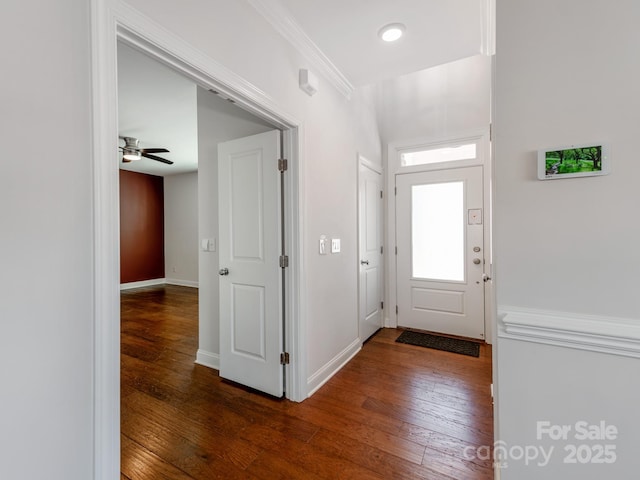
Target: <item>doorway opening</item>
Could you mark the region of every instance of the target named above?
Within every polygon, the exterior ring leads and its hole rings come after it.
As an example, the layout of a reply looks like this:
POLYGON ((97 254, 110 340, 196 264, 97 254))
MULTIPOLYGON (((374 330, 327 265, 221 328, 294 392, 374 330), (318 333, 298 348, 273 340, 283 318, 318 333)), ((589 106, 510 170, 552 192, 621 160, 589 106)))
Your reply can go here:
POLYGON ((286 231, 280 203, 286 196, 279 169, 282 134, 271 124, 238 107, 211 89, 205 89, 135 48, 118 42, 118 137, 140 139, 165 146, 162 158, 172 163, 157 163, 155 158, 120 163, 120 231, 139 230, 133 243, 139 255, 123 255, 131 249, 126 235, 121 237, 121 272, 126 273, 146 252, 158 250, 162 273, 134 284, 163 284, 121 295, 121 357, 122 461, 127 464, 135 454, 134 438, 127 436, 143 427, 134 413, 140 402, 162 399, 180 382, 185 389, 183 395, 198 395, 198 390, 179 379, 191 359, 191 371, 197 375, 196 363, 218 370, 220 377, 278 396, 284 393, 284 367, 279 364, 284 340, 284 288, 278 263, 286 231), (140 199, 127 188, 130 174, 158 187, 156 197, 140 199), (196 262, 190 277, 180 282, 184 287, 172 287, 171 276, 189 272, 185 265, 196 262), (165 379, 160 385, 144 379, 152 377, 151 372, 165 379), (196 285, 203 293, 184 291, 196 285), (163 231, 150 228, 158 223, 163 231), (247 366, 247 359, 258 359, 247 366), (130 222, 131 211, 137 217, 130 222), (146 233, 151 239, 143 242, 146 233))
POLYGON ((492 342, 492 307, 493 291, 491 281, 492 258, 491 243, 491 165, 489 131, 445 139, 427 140, 393 144, 389 148, 389 190, 395 193, 388 203, 391 251, 387 257, 390 267, 388 275, 390 304, 395 307, 395 315, 389 315, 394 326, 408 328, 492 342))
POLYGON ((482 198, 482 166, 469 167, 396 175, 396 239, 398 247, 397 258, 397 321, 399 326, 451 335, 480 339, 485 338, 484 303, 484 238, 482 224, 483 203, 482 198))
POLYGON ((301 248, 299 224, 300 201, 299 180, 302 176, 302 166, 299 161, 299 122, 281 109, 251 84, 214 62, 202 62, 198 52, 188 50, 176 39, 150 34, 154 27, 136 24, 135 28, 128 25, 126 16, 114 12, 116 21, 112 23, 113 18, 103 12, 103 18, 97 18, 106 28, 99 30, 94 47, 96 60, 95 71, 96 81, 94 95, 96 105, 94 117, 95 189, 95 249, 96 253, 95 286, 96 319, 95 328, 96 349, 95 382, 95 458, 96 478, 113 478, 118 472, 120 450, 120 361, 119 357, 120 327, 119 231, 119 191, 117 146, 113 144, 119 133, 117 125, 117 43, 123 44, 172 69, 192 81, 208 94, 221 98, 228 105, 232 104, 282 132, 282 148, 289 167, 283 182, 286 186, 283 200, 288 266, 283 275, 287 297, 281 306, 285 319, 283 335, 286 340, 285 348, 291 358, 300 359, 286 367, 284 377, 287 386, 286 397, 292 400, 299 401, 306 397, 306 381, 303 350, 303 320, 300 314, 300 268, 301 248))

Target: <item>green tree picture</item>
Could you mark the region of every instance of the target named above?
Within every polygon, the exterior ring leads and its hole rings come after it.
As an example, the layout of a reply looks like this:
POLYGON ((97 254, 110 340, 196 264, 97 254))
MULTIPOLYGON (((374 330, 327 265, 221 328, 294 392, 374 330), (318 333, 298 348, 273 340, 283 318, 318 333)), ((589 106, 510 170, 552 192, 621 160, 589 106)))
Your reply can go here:
POLYGON ((592 146, 590 147, 576 148, 553 151, 546 152, 545 165, 545 175, 567 174, 585 172, 597 172, 602 170, 602 146, 592 146))

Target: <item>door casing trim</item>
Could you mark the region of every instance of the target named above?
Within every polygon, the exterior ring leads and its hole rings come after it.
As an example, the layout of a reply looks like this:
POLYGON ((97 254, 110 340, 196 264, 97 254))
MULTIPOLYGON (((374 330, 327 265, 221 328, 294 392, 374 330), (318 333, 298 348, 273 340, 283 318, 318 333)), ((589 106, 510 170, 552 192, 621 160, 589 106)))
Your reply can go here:
POLYGON ((118 169, 114 147, 118 135, 117 118, 117 42, 122 41, 176 70, 205 88, 211 88, 234 100, 240 106, 284 131, 284 146, 288 159, 286 223, 289 265, 285 287, 288 293, 285 311, 288 320, 285 327, 287 349, 292 359, 285 376, 288 399, 300 401, 307 397, 306 367, 305 280, 302 242, 304 202, 304 124, 254 85, 204 54, 123 2, 112 0, 91 0, 92 105, 93 109, 92 149, 93 185, 93 311, 94 363, 93 367, 94 429, 93 479, 98 480, 112 480, 120 476, 120 369, 119 192, 118 169))

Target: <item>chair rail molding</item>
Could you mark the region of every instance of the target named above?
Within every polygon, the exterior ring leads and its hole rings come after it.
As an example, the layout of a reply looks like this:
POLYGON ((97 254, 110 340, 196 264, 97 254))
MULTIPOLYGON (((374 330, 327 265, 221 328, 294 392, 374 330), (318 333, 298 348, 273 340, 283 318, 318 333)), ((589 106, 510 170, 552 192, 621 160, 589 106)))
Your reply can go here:
POLYGON ((500 306, 498 310, 498 337, 504 339, 510 339, 551 345, 636 358, 640 358, 640 320, 573 313, 549 311, 506 306, 500 306))

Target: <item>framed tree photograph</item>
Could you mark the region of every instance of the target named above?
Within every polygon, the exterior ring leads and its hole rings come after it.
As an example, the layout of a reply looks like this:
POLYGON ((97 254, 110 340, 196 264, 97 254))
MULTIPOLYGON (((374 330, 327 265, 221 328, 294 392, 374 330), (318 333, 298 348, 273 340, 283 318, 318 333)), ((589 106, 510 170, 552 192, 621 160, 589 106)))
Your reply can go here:
POLYGON ((575 145, 539 150, 538 153, 538 178, 542 180, 578 177, 602 175, 607 175, 610 171, 609 147, 605 144, 599 143, 592 143, 590 144, 575 145))

